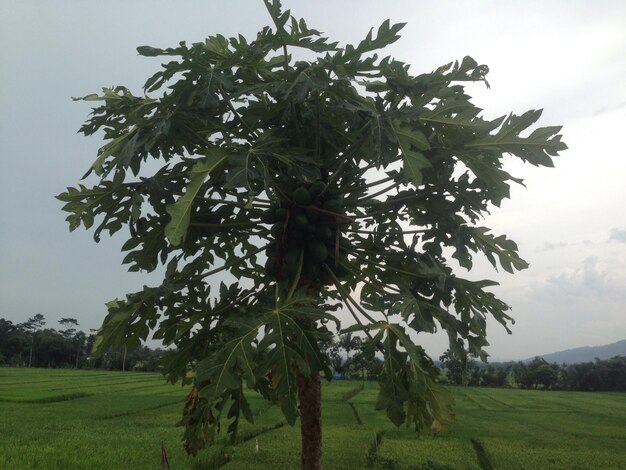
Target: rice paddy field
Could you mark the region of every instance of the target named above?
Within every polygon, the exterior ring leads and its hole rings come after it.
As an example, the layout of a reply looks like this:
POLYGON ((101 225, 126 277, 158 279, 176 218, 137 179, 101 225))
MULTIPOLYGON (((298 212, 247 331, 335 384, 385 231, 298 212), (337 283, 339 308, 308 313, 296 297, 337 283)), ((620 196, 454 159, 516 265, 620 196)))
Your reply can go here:
MULTIPOLYGON (((186 391, 179 386, 167 385, 159 374, 120 372, 0 368, 0 469, 18 470, 23 469, 161 469, 163 444, 171 469, 299 469, 299 429, 286 425, 279 410, 251 394, 251 402, 255 416, 255 424, 243 423, 236 445, 230 445, 224 437, 216 446, 194 458, 186 456, 181 445, 182 429, 174 425, 180 418, 186 391)), ((541 391, 479 388, 451 388, 457 403, 457 420, 439 435, 417 435, 410 429, 394 427, 383 413, 373 410, 378 387, 375 383, 340 381, 325 385, 323 394, 324 469, 420 469, 427 470, 462 469, 626 469, 626 393, 545 392, 541 391)))

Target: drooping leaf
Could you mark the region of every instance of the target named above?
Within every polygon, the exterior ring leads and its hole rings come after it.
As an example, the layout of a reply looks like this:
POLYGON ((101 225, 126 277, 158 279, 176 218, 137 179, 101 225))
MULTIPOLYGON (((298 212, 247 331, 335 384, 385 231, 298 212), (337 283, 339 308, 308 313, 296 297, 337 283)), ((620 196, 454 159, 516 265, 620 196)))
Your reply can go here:
POLYGON ((116 300, 107 303, 108 313, 101 328, 97 334, 93 349, 96 354, 104 354, 109 347, 119 348, 125 346, 131 349, 138 346, 147 339, 149 332, 148 324, 153 324, 156 320, 157 310, 156 305, 159 288, 151 288, 144 286, 143 291, 127 295, 127 299, 122 301, 116 300))
POLYGON ((433 422, 446 423, 450 421, 452 417, 453 398, 449 392, 435 382, 438 371, 427 357, 422 349, 416 346, 405 333, 401 325, 389 323, 381 323, 375 326, 384 332, 384 338, 381 342, 384 360, 383 369, 380 380, 380 390, 376 406, 377 409, 386 410, 388 417, 397 427, 402 424, 413 425, 417 430, 429 428, 433 422))
POLYGON ((215 148, 207 152, 206 157, 196 163, 191 170, 189 176, 189 182, 185 194, 173 204, 167 207, 167 212, 171 218, 165 229, 165 235, 171 244, 175 246, 180 245, 184 239, 189 225, 191 211, 195 198, 199 192, 203 184, 210 175, 212 171, 225 161, 229 153, 229 149, 215 148))

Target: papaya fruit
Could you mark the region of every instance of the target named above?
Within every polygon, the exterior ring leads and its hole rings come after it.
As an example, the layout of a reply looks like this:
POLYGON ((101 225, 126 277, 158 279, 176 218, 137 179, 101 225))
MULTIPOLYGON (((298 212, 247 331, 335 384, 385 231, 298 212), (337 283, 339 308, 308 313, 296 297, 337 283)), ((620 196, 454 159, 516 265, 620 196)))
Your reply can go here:
POLYGON ((322 206, 324 210, 338 214, 340 214, 343 212, 341 204, 338 200, 334 199, 330 199, 326 201, 325 201, 322 206))
POLYGON ((302 251, 298 248, 290 248, 285 254, 284 260, 285 264, 285 265, 296 266, 296 270, 299 263, 300 251, 302 251))
POLYGON ((326 188, 326 184, 322 181, 318 180, 313 183, 312 184, 309 189, 309 192, 312 200, 317 200, 320 196, 325 190, 326 188))
POLYGON ((301 206, 305 206, 311 204, 311 196, 309 191, 305 187, 301 186, 294 190, 292 197, 295 203, 301 206))
POLYGON ((294 220, 294 224, 296 228, 300 229, 304 229, 309 225, 309 221, 308 217, 304 214, 300 213, 295 216, 294 220))
POLYGON ((273 225, 270 230, 271 235, 275 237, 275 238, 279 238, 282 235, 284 227, 284 224, 279 222, 273 225))
POLYGON ((299 243, 304 237, 305 239, 305 234, 306 233, 301 230, 295 229, 297 230, 292 230, 288 232, 288 240, 299 243))
POLYGON ((319 225, 316 227, 315 234, 316 238, 321 241, 326 241, 331 239, 333 235, 333 230, 327 225, 319 225))
POLYGON ((303 265, 302 273, 304 277, 309 280, 314 280, 319 277, 321 268, 319 264, 313 263, 308 262, 303 265))
POLYGON ((284 276, 288 278, 292 278, 296 276, 298 269, 298 264, 296 263, 294 264, 284 264, 283 267, 282 272, 284 276))
POLYGON ((305 208, 305 213, 309 221, 314 223, 318 221, 321 215, 317 206, 313 205, 310 205, 305 208))
POLYGON ((312 240, 307 245, 307 251, 312 261, 319 263, 323 262, 327 259, 329 255, 329 251, 325 243, 317 240, 312 240))

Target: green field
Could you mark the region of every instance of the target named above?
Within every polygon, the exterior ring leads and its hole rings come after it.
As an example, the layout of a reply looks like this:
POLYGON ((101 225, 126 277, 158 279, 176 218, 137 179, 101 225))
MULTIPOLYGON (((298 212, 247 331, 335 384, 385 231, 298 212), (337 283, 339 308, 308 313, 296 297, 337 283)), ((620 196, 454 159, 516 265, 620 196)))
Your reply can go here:
MULTIPOLYGON (((244 422, 236 446, 228 445, 225 440, 195 459, 186 456, 181 445, 182 429, 173 426, 180 417, 185 391, 178 386, 167 385, 159 375, 144 373, 0 368, 0 469, 161 469, 161 442, 165 446, 172 469, 224 468, 229 469, 297 469, 299 465, 299 430, 286 425, 279 410, 254 396, 251 400, 256 419, 253 425, 244 422)), ((451 427, 437 436, 419 436, 405 428, 395 428, 383 414, 374 410, 377 384, 367 383, 363 391, 346 401, 343 395, 359 386, 360 382, 335 382, 324 387, 324 469, 386 468, 391 469, 472 469, 492 467, 502 469, 626 469, 626 393, 550 392, 477 388, 452 388, 457 404, 457 419, 451 427)))

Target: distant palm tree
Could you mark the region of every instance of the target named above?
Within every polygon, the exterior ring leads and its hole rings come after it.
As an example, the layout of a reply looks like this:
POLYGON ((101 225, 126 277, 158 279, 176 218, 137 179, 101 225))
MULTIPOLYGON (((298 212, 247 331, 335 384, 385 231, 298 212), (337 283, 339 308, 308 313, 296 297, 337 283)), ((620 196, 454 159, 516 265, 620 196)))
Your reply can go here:
POLYGON ((339 336, 339 340, 338 343, 340 348, 346 351, 346 362, 348 362, 350 358, 350 351, 354 351, 354 350, 358 349, 361 343, 361 338, 355 336, 350 332, 344 334, 339 336))
POLYGON ((40 312, 33 317, 28 319, 29 320, 21 325, 26 331, 30 332, 31 340, 29 356, 29 362, 28 367, 30 368, 32 364, 33 351, 35 332, 45 325, 46 322, 44 317, 40 312))

